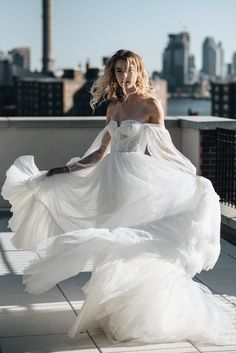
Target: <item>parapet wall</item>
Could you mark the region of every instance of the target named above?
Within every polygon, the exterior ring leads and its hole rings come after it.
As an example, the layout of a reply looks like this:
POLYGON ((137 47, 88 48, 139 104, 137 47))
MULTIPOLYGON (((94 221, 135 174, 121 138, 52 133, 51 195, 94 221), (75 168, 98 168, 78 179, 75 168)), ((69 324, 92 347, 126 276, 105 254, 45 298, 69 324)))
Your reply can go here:
MULTIPOLYGON (((70 158, 78 156, 82 156, 97 135, 105 125, 105 117, 57 117, 23 118, 19 117, 13 118, 2 117, 0 120, 0 185, 3 186, 6 171, 15 160, 18 157, 22 155, 33 155, 35 158, 35 162, 40 170, 46 170, 56 166, 63 166, 70 158)), ((224 118, 197 116, 199 117, 166 117, 166 127, 169 131, 176 147, 187 157, 188 157, 197 168, 199 174, 201 174, 200 135, 200 130, 213 130, 217 127, 226 127, 236 129, 236 120, 224 118)), ((0 197, 0 209, 9 208, 9 204, 0 197)))

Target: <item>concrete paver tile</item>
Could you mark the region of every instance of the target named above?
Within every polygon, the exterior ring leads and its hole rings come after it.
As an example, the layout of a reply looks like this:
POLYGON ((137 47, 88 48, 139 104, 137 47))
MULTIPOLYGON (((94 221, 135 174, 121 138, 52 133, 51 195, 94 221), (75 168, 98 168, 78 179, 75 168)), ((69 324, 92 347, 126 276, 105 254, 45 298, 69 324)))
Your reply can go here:
POLYGON ((218 293, 223 295, 225 294, 233 296, 236 296, 236 281, 233 279, 236 278, 236 269, 234 268, 217 268, 219 269, 214 269, 210 271, 204 271, 197 275, 197 279, 198 278, 211 289, 215 290, 218 293))
POLYGON ((78 275, 74 277, 64 281, 59 284, 59 288, 60 288, 62 292, 70 303, 75 311, 78 313, 82 306, 84 301, 84 293, 82 289, 84 285, 88 282, 91 276, 91 273, 87 272, 83 272, 78 275))
POLYGON ((15 251, 17 250, 12 244, 10 239, 11 239, 14 234, 15 233, 10 232, 6 232, 4 233, 0 233, 0 247, 2 250, 3 251, 13 251, 11 250, 15 251))
POLYGON ((133 343, 121 343, 117 344, 110 341, 101 330, 89 330, 89 333, 98 347, 102 353, 118 353, 139 352, 146 353, 150 352, 155 353, 194 353, 199 352, 192 345, 192 344, 186 341, 182 342, 167 343, 157 344, 133 343))
POLYGON ((225 252, 221 252, 221 254, 217 262, 214 267, 211 271, 215 271, 213 270, 220 268, 226 268, 224 269, 230 268, 234 268, 236 271, 236 259, 235 259, 226 253, 225 252))
POLYGON ((72 340, 70 337, 64 334, 35 336, 29 336, 9 338, 4 338, 0 339, 1 349, 1 353, 40 353, 53 353, 51 352, 60 353, 76 353, 80 352, 87 353, 98 353, 98 350, 90 338, 87 333, 81 333, 77 338, 72 340))
POLYGON ((224 352, 231 353, 236 353, 236 345, 218 346, 208 345, 204 344, 204 345, 199 344, 195 346, 199 349, 199 351, 202 353, 226 353, 224 352))
POLYGON ((221 242, 222 252, 225 253, 226 253, 232 256, 236 259, 236 246, 233 245, 227 241, 222 238, 221 237, 221 242))
POLYGON ((14 336, 57 333, 66 333, 75 317, 75 315, 69 304, 65 299, 57 287, 41 295, 35 296, 25 292, 25 289, 22 283, 22 273, 24 269, 35 256, 34 252, 14 251, 7 251, 2 253, 0 261, 0 286, 1 290, 0 297, 0 333, 1 337, 6 336, 14 336))

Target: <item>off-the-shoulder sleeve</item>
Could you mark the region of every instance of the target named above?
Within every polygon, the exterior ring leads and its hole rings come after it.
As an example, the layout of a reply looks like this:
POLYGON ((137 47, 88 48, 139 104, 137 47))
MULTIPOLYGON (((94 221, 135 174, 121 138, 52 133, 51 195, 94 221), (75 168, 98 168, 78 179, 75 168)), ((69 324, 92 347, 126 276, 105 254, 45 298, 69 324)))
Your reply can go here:
MULTIPOLYGON (((105 134, 108 130, 108 126, 107 124, 97 136, 88 149, 84 154, 82 157, 74 157, 66 164, 69 166, 76 164, 76 162, 78 162, 82 159, 86 157, 100 148, 102 141, 103 138, 105 134)), ((110 143, 109 143, 104 154, 103 155, 102 160, 110 151, 110 143)))
POLYGON ((181 152, 177 150, 173 143, 170 135, 167 129, 163 127, 152 124, 148 124, 145 129, 146 133, 147 148, 150 155, 155 158, 163 160, 163 159, 171 164, 171 166, 178 169, 189 173, 196 174, 196 170, 195 166, 191 163, 189 159, 184 156, 181 152))

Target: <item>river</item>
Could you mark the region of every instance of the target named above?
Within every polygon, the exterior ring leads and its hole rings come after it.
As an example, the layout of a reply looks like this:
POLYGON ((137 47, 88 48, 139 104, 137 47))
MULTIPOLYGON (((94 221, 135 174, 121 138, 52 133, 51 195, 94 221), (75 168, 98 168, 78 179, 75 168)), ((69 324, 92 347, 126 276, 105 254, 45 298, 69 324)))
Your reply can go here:
POLYGON ((167 115, 170 116, 176 116, 180 115, 184 116, 188 115, 188 110, 190 109, 194 112, 198 112, 198 115, 202 115, 204 116, 211 115, 211 101, 206 99, 207 100, 203 99, 179 98, 169 98, 167 104, 167 115))

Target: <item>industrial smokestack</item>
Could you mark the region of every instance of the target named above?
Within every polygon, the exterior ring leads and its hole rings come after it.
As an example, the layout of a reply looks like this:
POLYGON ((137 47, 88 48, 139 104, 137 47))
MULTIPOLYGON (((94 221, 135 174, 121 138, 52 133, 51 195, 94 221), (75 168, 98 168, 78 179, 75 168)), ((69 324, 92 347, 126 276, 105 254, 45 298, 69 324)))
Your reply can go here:
POLYGON ((42 58, 43 65, 42 72, 45 73, 52 71, 53 67, 52 50, 52 1, 54 0, 43 0, 43 13, 42 17, 43 21, 43 60, 42 58))

